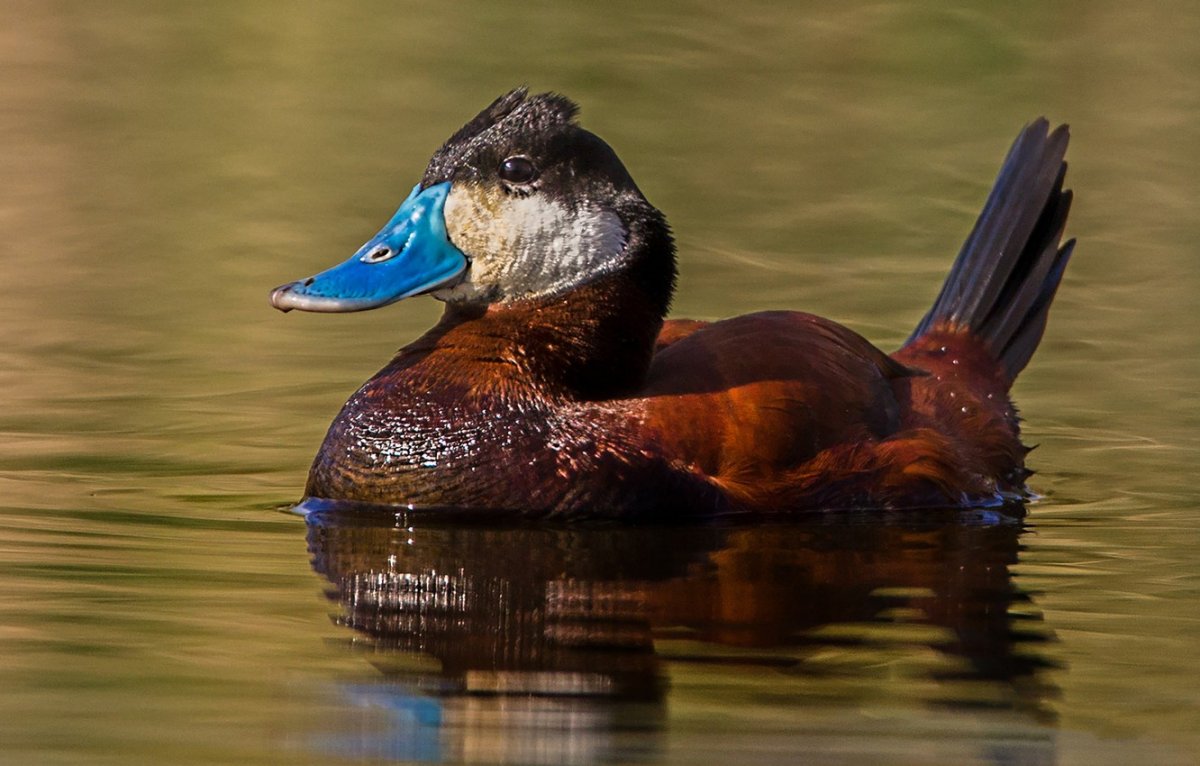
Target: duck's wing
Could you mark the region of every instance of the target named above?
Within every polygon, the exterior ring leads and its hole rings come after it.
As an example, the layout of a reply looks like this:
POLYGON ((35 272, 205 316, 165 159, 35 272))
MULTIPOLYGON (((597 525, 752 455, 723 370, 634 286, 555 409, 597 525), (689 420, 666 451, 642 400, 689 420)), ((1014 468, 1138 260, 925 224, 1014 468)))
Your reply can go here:
POLYGON ((768 312, 739 317, 696 328, 663 348, 653 359, 643 399, 646 424, 670 455, 712 477, 767 477, 795 468, 833 445, 887 437, 900 427, 900 412, 892 381, 918 373, 891 359, 853 331, 828 320, 798 312, 768 312))

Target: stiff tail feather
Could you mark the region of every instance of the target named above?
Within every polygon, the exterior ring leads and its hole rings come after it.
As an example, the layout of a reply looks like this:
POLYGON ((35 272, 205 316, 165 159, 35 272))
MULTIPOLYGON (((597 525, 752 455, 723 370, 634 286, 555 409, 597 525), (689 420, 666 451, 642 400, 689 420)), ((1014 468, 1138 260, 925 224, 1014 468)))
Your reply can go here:
POLYGON ((932 329, 966 331, 985 344, 1002 366, 1010 383, 1027 364, 1043 335, 1049 308, 1075 244, 1073 239, 1060 244, 1072 198, 1072 191, 1062 189, 1067 166, 1064 159, 1069 137, 1065 124, 1051 131, 1045 118, 1040 118, 1024 128, 1010 149, 976 224, 961 249, 934 304, 905 343, 908 347, 932 329))

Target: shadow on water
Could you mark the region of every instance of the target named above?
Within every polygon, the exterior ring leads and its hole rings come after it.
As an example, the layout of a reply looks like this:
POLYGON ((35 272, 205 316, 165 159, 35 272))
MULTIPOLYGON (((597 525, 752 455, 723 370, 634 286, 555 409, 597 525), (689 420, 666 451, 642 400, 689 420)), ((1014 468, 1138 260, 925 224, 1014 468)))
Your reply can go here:
POLYGON ((448 525, 323 505, 307 515, 313 568, 333 585, 328 596, 339 604, 338 622, 356 631, 352 643, 381 674, 377 680, 347 685, 345 691, 354 704, 386 713, 385 727, 324 743, 343 753, 402 759, 549 763, 639 760, 662 753, 668 702, 684 692, 668 681, 677 669, 767 673, 790 690, 809 689, 812 704, 852 707, 869 702, 880 663, 910 674, 907 704, 957 709, 1000 708, 1034 724, 1049 722, 1055 689, 1039 676, 1048 664, 1036 647, 1050 637, 1028 595, 1015 586, 1010 569, 1019 555, 1023 510, 888 519, 821 518, 761 526, 577 527, 448 525))

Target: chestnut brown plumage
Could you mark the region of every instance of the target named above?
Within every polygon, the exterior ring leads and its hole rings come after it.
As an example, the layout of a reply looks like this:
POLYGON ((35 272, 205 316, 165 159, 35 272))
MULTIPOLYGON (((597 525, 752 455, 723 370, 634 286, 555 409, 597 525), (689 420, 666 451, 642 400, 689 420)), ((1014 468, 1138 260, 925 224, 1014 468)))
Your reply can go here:
MULTIPOLYGON (((597 274, 584 274, 567 289, 502 295, 499 288, 445 286, 446 314, 434 328, 404 349, 350 399, 333 424, 312 468, 306 491, 309 496, 389 504, 487 509, 530 516, 602 516, 645 520, 739 512, 772 513, 851 508, 893 509, 973 504, 1022 495, 1027 474, 1016 413, 1007 393, 1042 336, 1048 309, 1074 244, 1059 245, 1072 196, 1062 189, 1067 132, 1039 120, 1026 127, 1011 149, 977 224, 954 264, 938 299, 904 347, 889 356, 846 327, 803 312, 766 312, 710 323, 664 319, 675 279, 674 245, 664 219, 643 197, 607 145, 575 124, 573 107, 561 97, 513 93, 501 99, 456 134, 434 157, 423 183, 486 190, 498 161, 512 154, 528 160, 542 175, 513 199, 539 195, 574 215, 593 206, 620 218, 624 248, 597 274)), ((460 284, 482 279, 479 255, 462 248, 472 265, 460 284)))

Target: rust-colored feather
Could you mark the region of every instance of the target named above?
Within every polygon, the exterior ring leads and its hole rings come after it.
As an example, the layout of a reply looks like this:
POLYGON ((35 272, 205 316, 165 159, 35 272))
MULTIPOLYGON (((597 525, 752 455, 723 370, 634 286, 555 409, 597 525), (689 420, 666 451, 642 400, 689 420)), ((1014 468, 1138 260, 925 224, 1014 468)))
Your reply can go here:
POLYGON ((620 267, 584 280, 565 294, 471 306, 451 304, 439 325, 407 347, 350 399, 331 428, 310 472, 308 495, 374 502, 469 507, 536 515, 632 517, 650 521, 672 515, 854 508, 912 508, 975 503, 1022 492, 1028 472, 1009 387, 1038 342, 1073 243, 1060 244, 1071 195, 1063 187, 1067 133, 1040 120, 1026 127, 1008 155, 973 233, 964 245, 935 303, 904 347, 888 356, 856 333, 832 321, 799 312, 763 312, 712 323, 664 319, 675 280, 674 249, 664 218, 641 197, 611 150, 573 125, 574 108, 556 96, 532 100, 517 92, 495 103, 437 154, 430 168, 448 178, 470 152, 475 135, 494 130, 521 107, 530 113, 512 131, 531 131, 553 125, 559 150, 574 142, 611 175, 591 190, 616 189, 628 235, 620 267))

